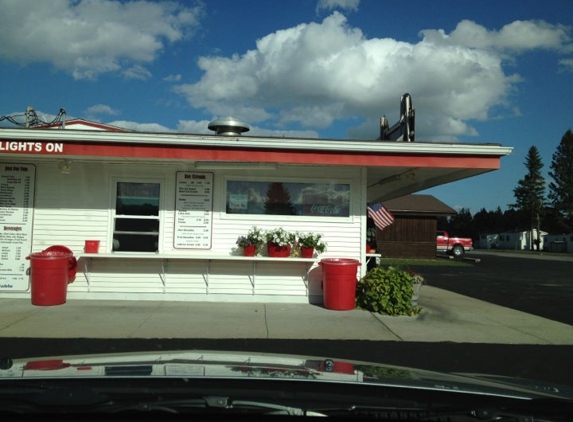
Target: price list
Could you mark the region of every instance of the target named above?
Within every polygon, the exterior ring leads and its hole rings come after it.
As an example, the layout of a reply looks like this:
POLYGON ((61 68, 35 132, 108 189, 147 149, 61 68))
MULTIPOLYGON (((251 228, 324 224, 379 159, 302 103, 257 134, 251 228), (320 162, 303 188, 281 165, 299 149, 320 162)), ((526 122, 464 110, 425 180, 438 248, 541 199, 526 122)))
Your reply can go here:
POLYGON ((29 278, 27 274, 29 262, 26 258, 31 251, 34 195, 35 183, 35 166, 28 164, 12 164, 0 163, 0 291, 27 291, 29 284, 29 278))
POLYGON ((213 173, 177 172, 176 183, 176 198, 174 244, 174 248, 187 249, 211 249, 211 243, 213 194, 213 173))

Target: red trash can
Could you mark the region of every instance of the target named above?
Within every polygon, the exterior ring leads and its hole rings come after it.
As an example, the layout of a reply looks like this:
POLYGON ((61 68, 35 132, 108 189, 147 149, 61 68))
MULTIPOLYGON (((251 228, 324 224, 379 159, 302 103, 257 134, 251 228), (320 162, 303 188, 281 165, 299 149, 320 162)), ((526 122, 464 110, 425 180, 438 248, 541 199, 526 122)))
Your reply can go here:
POLYGON ((318 264, 322 266, 323 276, 323 293, 324 305, 326 309, 335 310, 351 310, 355 308, 355 301, 357 277, 357 272, 358 268, 361 264, 358 260, 343 258, 329 258, 323 259, 318 264))
POLYGON ((33 305, 46 306, 59 305, 66 302, 67 290, 67 284, 72 281, 75 276, 77 268, 77 263, 73 255, 72 251, 65 247, 58 246, 51 247, 41 252, 31 254, 28 258, 31 262, 31 301, 33 305))

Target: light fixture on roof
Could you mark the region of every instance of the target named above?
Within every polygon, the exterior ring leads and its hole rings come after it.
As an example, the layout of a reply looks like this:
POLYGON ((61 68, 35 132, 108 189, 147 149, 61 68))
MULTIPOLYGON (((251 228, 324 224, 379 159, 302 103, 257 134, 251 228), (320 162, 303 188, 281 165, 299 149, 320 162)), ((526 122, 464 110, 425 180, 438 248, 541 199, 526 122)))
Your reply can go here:
POLYGON ((406 179, 406 180, 411 181, 411 182, 416 180, 416 173, 414 169, 411 169, 406 171, 402 173, 392 175, 381 179, 375 183, 368 186, 369 187, 371 187, 377 185, 383 185, 389 183, 406 179))
POLYGON ((416 179, 416 175, 415 171, 411 170, 413 171, 409 171, 401 175, 402 177, 410 181, 415 181, 416 179))
POLYGON ((58 168, 61 174, 70 174, 71 172, 72 161, 68 159, 65 159, 58 163, 58 168))
POLYGON ((247 124, 236 119, 232 117, 227 117, 214 120, 208 124, 208 129, 215 131, 217 135, 234 136, 240 136, 242 132, 246 132, 250 130, 250 126, 247 124))

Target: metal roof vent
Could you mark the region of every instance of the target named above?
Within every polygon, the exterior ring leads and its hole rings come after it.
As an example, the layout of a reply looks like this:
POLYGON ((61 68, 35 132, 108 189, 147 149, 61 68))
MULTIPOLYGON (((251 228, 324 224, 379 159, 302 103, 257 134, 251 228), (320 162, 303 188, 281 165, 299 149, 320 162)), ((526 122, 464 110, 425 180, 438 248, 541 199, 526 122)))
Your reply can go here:
POLYGON ((208 129, 215 131, 217 135, 236 136, 240 136, 242 132, 246 132, 250 130, 250 126, 247 124, 236 119, 232 117, 227 117, 214 120, 208 124, 208 129))

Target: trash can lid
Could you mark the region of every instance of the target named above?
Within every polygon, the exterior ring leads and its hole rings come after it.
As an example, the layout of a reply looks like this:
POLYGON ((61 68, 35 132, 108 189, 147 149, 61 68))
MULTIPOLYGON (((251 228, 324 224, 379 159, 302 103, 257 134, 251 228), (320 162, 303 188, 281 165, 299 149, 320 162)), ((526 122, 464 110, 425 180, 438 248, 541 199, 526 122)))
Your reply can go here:
POLYGON ((69 254, 73 254, 73 251, 65 246, 61 245, 54 245, 47 248, 43 251, 41 252, 48 252, 46 253, 52 252, 56 252, 69 254))
POLYGON ((53 245, 40 252, 33 253, 28 257, 28 259, 32 258, 37 259, 49 259, 62 258, 69 257, 71 260, 73 257, 73 251, 65 246, 61 245, 53 245))
POLYGON ((343 258, 324 258, 318 263, 321 264, 325 263, 323 264, 344 265, 361 265, 360 261, 356 260, 357 259, 343 258))

